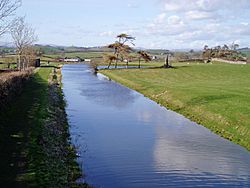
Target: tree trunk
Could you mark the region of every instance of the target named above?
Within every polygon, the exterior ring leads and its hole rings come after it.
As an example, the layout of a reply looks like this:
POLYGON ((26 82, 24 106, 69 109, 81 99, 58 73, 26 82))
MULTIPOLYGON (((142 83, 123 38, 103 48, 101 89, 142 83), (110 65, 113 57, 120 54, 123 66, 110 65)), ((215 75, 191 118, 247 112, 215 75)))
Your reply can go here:
POLYGON ((110 68, 111 62, 111 60, 108 65, 108 70, 110 68))
POLYGON ((141 59, 139 57, 139 63, 138 68, 142 67, 141 66, 141 59))
POLYGON ((22 69, 25 70, 25 60, 23 58, 22 65, 22 69))
POLYGON ((117 68, 117 60, 115 63, 115 68, 117 68))
POLYGON ((117 66, 118 60, 116 58, 115 64, 115 68, 117 68, 117 66))
POLYGON ((167 58, 166 56, 165 61, 164 68, 168 68, 169 66, 169 55, 167 55, 167 58))
POLYGON ((26 69, 28 69, 30 63, 30 59, 28 58, 27 60, 26 69))
POLYGON ((20 72, 21 70, 21 56, 22 55, 18 54, 18 60, 17 67, 20 72))
POLYGON ((117 68, 118 58, 118 56, 120 55, 116 54, 115 67, 116 68, 117 68))

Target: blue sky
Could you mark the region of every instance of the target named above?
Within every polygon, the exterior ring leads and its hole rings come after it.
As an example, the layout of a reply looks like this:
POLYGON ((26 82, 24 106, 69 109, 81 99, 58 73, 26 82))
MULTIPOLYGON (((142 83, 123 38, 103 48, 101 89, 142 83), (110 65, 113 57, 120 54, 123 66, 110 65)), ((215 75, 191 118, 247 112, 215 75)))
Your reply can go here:
POLYGON ((250 46, 250 0, 150 0, 124 0, 120 1, 116 0, 23 0, 22 7, 18 10, 17 15, 26 15, 26 21, 35 28, 39 39, 38 43, 45 44, 88 46, 95 46, 104 45, 113 41, 116 35, 123 32, 133 35, 137 38, 136 43, 136 47, 155 48, 180 49, 187 48, 202 48, 206 43, 210 46, 221 45, 236 42, 242 46, 250 46))

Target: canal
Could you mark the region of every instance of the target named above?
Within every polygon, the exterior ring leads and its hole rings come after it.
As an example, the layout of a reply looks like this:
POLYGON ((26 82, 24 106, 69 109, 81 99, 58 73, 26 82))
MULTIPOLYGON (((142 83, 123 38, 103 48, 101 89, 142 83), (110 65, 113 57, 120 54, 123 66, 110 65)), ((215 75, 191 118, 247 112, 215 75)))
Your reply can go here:
POLYGON ((76 146, 80 157, 78 161, 83 166, 84 180, 97 188, 114 188, 169 187, 250 187, 250 153, 242 147, 220 137, 210 131, 202 126, 195 123, 180 115, 161 106, 137 92, 112 81, 99 74, 93 74, 89 65, 85 64, 63 65, 62 73, 63 90, 67 104, 67 113, 70 126, 70 130, 72 141, 76 146))

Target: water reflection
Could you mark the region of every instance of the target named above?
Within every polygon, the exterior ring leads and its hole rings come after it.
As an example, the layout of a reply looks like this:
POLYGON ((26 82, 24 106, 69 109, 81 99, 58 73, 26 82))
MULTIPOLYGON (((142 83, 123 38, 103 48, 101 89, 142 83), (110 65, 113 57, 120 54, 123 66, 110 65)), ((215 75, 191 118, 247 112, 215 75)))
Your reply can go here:
POLYGON ((100 75, 93 75, 89 69, 88 65, 65 65, 63 68, 63 89, 68 104, 67 112, 71 127, 72 141, 79 146, 78 152, 82 155, 80 159, 84 161, 84 171, 87 181, 97 187, 119 188, 126 187, 209 187, 250 187, 250 157, 249 153, 241 147, 219 137, 203 127, 196 124, 176 113, 165 109, 154 102, 146 98, 134 91, 113 82, 100 75))
POLYGON ((182 177, 182 184, 189 183, 191 176, 193 181, 202 181, 203 184, 209 183, 214 185, 227 183, 229 185, 242 185, 242 178, 249 182, 249 170, 245 166, 245 161, 249 162, 249 156, 236 156, 239 151, 234 149, 234 146, 226 142, 213 140, 213 144, 208 143, 209 136, 202 138, 205 132, 201 131, 188 133, 181 133, 177 134, 162 126, 156 126, 156 133, 157 137, 154 148, 154 165, 156 172, 166 174, 171 177, 182 177), (224 148, 222 153, 218 148, 224 148))
POLYGON ((183 186, 185 184, 190 185, 190 178, 194 181, 196 185, 202 185, 198 182, 201 181, 205 184, 221 185, 225 183, 228 185, 244 185, 241 180, 243 180, 249 183, 250 163, 249 155, 238 155, 239 152, 245 153, 245 150, 228 141, 223 139, 207 130, 207 129, 194 123, 180 115, 178 115, 174 112, 170 111, 166 113, 166 109, 160 107, 158 108, 154 108, 138 111, 137 118, 142 121, 154 126, 155 135, 153 151, 154 161, 154 171, 169 178, 171 182, 179 183, 180 178, 183 186), (248 168, 245 167, 247 163, 248 168))
MULTIPOLYGON (((113 106, 119 109, 125 108, 128 104, 133 103, 137 96, 130 90, 120 85, 116 84, 114 85, 112 82, 108 81, 100 83, 99 84, 100 80, 96 79, 91 81, 89 84, 85 83, 84 84, 80 86, 81 90, 81 95, 85 97, 87 98, 85 99, 95 102, 104 106, 109 106, 107 105, 113 106)), ((91 77, 92 79, 92 75, 88 75, 91 77)))

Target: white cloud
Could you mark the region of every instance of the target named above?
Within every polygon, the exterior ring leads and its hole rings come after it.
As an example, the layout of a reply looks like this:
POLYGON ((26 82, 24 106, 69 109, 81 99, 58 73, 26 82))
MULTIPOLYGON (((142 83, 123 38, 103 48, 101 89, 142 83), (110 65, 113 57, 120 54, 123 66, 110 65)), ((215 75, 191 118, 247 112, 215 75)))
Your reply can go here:
POLYGON ((202 11, 194 10, 195 11, 190 11, 186 12, 186 15, 187 19, 199 20, 208 19, 214 19, 218 18, 218 15, 215 13, 202 11))
POLYGON ((174 25, 183 24, 183 22, 179 16, 173 15, 174 16, 169 16, 168 19, 168 24, 170 25, 174 25))
POLYGON ((248 22, 242 22, 239 24, 246 26, 250 25, 249 24, 248 22))
POLYGON ((129 8, 139 8, 139 5, 134 3, 128 3, 127 6, 129 8))
POLYGON ((210 12, 216 11, 219 9, 226 9, 233 8, 231 9, 245 8, 249 8, 249 0, 237 0, 237 2, 234 0, 161 0, 164 5, 164 9, 167 11, 188 11, 195 10, 208 11, 212 11, 210 12))
POLYGON ((142 28, 140 33, 145 35, 153 39, 149 43, 151 47, 179 48, 188 48, 186 47, 194 48, 202 48, 206 43, 210 46, 218 45, 229 44, 240 39, 241 45, 245 45, 249 46, 250 25, 248 21, 249 16, 250 0, 238 0, 236 4, 234 0, 162 0, 164 6, 161 6, 160 13, 144 28, 142 28))
POLYGON ((176 11, 180 9, 181 9, 182 5, 178 3, 179 4, 169 1, 171 2, 165 3, 164 7, 166 11, 176 11))
POLYGON ((154 22, 158 24, 159 23, 163 23, 163 21, 164 21, 166 17, 166 13, 162 13, 160 14, 155 18, 154 22))
POLYGON ((114 32, 112 31, 107 31, 99 33, 99 36, 104 37, 109 37, 114 35, 114 32))

